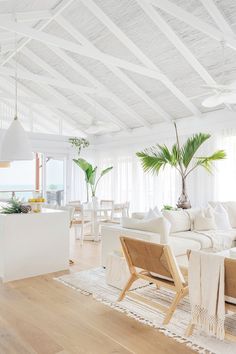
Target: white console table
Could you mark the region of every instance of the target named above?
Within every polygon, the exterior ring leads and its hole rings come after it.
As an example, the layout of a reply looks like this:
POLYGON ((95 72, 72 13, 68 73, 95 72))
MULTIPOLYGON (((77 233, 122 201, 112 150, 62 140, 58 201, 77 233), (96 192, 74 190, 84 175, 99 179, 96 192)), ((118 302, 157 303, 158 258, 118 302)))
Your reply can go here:
POLYGON ((41 213, 19 214, 14 214, 8 215, 0 214, 0 276, 4 282, 30 277, 63 270, 68 269, 69 253, 69 216, 67 211, 45 209, 41 213))

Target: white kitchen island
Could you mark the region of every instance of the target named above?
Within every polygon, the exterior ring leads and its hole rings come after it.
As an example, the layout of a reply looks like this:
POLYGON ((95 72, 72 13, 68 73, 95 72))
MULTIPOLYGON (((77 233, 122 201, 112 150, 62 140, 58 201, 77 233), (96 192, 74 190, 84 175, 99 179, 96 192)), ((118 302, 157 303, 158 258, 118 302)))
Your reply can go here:
POLYGON ((0 276, 3 282, 11 281, 39 275, 68 269, 69 253, 69 216, 67 211, 43 209, 41 213, 17 214, 5 215, 0 213, 0 276))

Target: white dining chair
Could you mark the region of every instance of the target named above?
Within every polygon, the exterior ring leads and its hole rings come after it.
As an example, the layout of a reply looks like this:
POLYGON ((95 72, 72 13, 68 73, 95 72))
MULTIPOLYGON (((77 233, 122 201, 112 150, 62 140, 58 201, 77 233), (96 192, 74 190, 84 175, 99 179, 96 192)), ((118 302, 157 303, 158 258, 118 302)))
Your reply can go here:
POLYGON ((113 218, 114 200, 101 200, 100 203, 100 207, 108 210, 102 210, 100 213, 99 217, 101 222, 107 222, 112 220, 113 218))
POLYGON ((93 225, 91 212, 87 207, 86 209, 86 205, 82 204, 76 204, 78 205, 74 205, 75 209, 75 214, 74 218, 72 222, 72 226, 74 226, 75 232, 75 238, 80 240, 80 244, 83 245, 85 233, 87 228, 90 227, 90 233, 93 225), (80 226, 80 234, 78 234, 78 230, 80 226))

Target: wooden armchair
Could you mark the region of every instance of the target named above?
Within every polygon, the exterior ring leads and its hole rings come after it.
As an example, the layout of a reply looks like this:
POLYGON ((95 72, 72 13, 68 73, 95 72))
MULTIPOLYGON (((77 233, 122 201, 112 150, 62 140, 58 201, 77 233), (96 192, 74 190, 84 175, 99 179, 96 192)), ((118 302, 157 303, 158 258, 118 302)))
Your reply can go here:
MULTIPOLYGON (((236 259, 225 258, 224 262, 225 270, 225 309, 226 313, 231 312, 236 313, 236 259)), ((195 325, 190 323, 187 328, 186 332, 186 336, 188 336, 192 335, 195 325)), ((228 339, 232 341, 236 341, 236 336, 231 334, 226 331, 225 332, 225 339, 228 339)))
POLYGON ((168 245, 157 244, 135 239, 133 239, 126 237, 121 237, 121 242, 124 253, 131 274, 127 283, 119 296, 118 301, 122 301, 127 294, 131 297, 148 305, 156 308, 165 314, 163 324, 168 324, 181 299, 188 294, 188 286, 177 264, 171 249, 168 245), (161 287, 169 289, 175 292, 175 295, 170 307, 165 306, 147 299, 129 290, 131 286, 136 279, 142 279, 152 283, 156 284, 157 288, 161 287))

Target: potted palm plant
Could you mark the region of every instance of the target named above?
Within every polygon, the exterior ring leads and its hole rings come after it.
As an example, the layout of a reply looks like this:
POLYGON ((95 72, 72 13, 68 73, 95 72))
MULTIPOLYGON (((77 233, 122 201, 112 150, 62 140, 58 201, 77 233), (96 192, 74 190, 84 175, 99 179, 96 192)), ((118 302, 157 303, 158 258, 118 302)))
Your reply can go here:
POLYGON ((207 171, 211 173, 212 171, 214 161, 220 160, 225 158, 226 154, 224 150, 217 150, 212 155, 206 156, 195 156, 201 145, 210 138, 210 134, 199 133, 192 135, 181 147, 180 145, 177 127, 175 122, 174 122, 176 142, 170 150, 166 145, 160 145, 158 144, 150 148, 148 148, 136 154, 141 160, 142 166, 145 172, 147 171, 151 171, 158 174, 160 170, 165 168, 168 165, 176 169, 180 173, 182 187, 182 191, 177 203, 178 208, 186 209, 191 208, 191 206, 186 189, 186 179, 192 172, 200 166, 204 168, 207 171))
POLYGON ((96 179, 97 171, 97 166, 94 167, 88 162, 84 159, 80 158, 76 159, 72 159, 84 172, 87 191, 87 203, 89 200, 89 187, 90 185, 93 200, 95 203, 96 196, 96 192, 98 184, 102 177, 113 169, 113 165, 101 171, 100 175, 98 179, 96 179))

